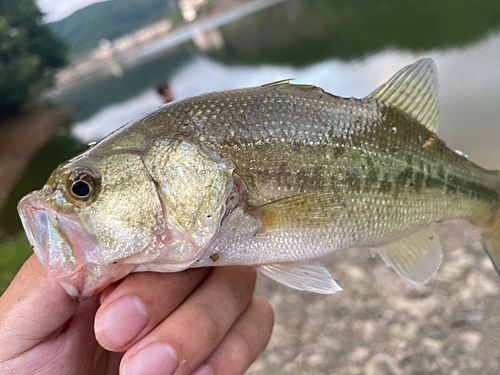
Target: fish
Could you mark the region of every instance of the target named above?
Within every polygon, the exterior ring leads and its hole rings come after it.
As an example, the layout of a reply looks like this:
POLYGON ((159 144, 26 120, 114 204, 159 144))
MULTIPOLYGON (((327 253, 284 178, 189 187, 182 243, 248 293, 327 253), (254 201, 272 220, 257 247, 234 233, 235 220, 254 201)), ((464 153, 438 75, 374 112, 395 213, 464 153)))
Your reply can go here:
POLYGON ((254 266, 265 275, 292 288, 325 294, 335 293, 343 290, 327 270, 314 260, 334 252, 354 247, 365 248, 377 255, 401 277, 415 284, 427 283, 438 269, 448 245, 446 226, 454 224, 460 244, 470 243, 486 251, 498 273, 500 262, 500 228, 499 211, 500 173, 483 169, 446 145, 438 136, 439 110, 437 69, 433 61, 427 58, 405 67, 387 82, 364 98, 345 98, 332 95, 313 85, 294 84, 288 79, 256 87, 209 93, 166 104, 130 122, 55 169, 42 189, 25 196, 17 206, 28 238, 49 276, 58 280, 72 297, 83 299, 98 293, 111 283, 133 272, 178 272, 189 268, 240 265, 254 266))

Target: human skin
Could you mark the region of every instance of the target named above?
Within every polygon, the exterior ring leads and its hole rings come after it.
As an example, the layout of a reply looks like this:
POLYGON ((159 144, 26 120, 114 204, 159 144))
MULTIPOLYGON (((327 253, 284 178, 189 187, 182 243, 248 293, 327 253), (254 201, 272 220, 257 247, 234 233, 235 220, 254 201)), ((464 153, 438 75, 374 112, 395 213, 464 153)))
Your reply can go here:
POLYGON ((250 267, 226 267, 191 269, 179 273, 165 274, 148 272, 132 274, 109 287, 100 294, 84 302, 72 300, 56 280, 47 278, 45 267, 33 255, 23 266, 10 286, 0 299, 0 374, 116 374, 127 375, 150 374, 202 375, 209 374, 242 374, 264 349, 270 337, 274 319, 272 307, 264 298, 252 297, 255 283, 255 270, 250 267))

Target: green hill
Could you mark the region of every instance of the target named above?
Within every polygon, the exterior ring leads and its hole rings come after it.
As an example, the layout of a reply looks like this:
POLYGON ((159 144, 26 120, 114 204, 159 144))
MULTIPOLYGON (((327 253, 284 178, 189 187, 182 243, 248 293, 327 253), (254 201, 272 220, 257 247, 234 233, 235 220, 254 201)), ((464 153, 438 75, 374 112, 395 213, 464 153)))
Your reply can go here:
POLYGON ((173 14, 177 9, 172 0, 112 0, 93 4, 77 11, 63 20, 56 22, 50 23, 56 35, 67 41, 70 45, 70 53, 73 55, 81 51, 96 47, 100 39, 105 38, 112 40, 165 17, 173 14))

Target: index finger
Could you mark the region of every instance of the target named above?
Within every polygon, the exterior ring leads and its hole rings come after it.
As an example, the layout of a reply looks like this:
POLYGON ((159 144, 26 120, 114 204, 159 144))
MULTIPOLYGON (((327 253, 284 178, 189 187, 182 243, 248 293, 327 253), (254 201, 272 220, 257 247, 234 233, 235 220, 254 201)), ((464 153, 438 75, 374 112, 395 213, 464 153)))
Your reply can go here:
POLYGON ((100 344, 108 350, 117 351, 123 351, 143 337, 181 304, 184 300, 203 280, 211 270, 207 268, 195 268, 176 273, 163 273, 147 272, 132 274, 119 283, 105 298, 96 315, 95 326, 96 336, 100 344))

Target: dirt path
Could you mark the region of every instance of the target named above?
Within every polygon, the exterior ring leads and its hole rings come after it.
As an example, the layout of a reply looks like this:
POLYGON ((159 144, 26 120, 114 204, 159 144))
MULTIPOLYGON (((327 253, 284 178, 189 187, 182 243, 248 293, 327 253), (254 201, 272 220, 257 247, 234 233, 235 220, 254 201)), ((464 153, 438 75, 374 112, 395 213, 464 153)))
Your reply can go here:
POLYGON ((1 211, 11 190, 22 174, 31 159, 40 148, 50 140, 58 126, 69 117, 69 110, 58 108, 42 108, 40 109, 31 109, 15 117, 5 120, 1 120, 0 130, 0 211, 1 211))

